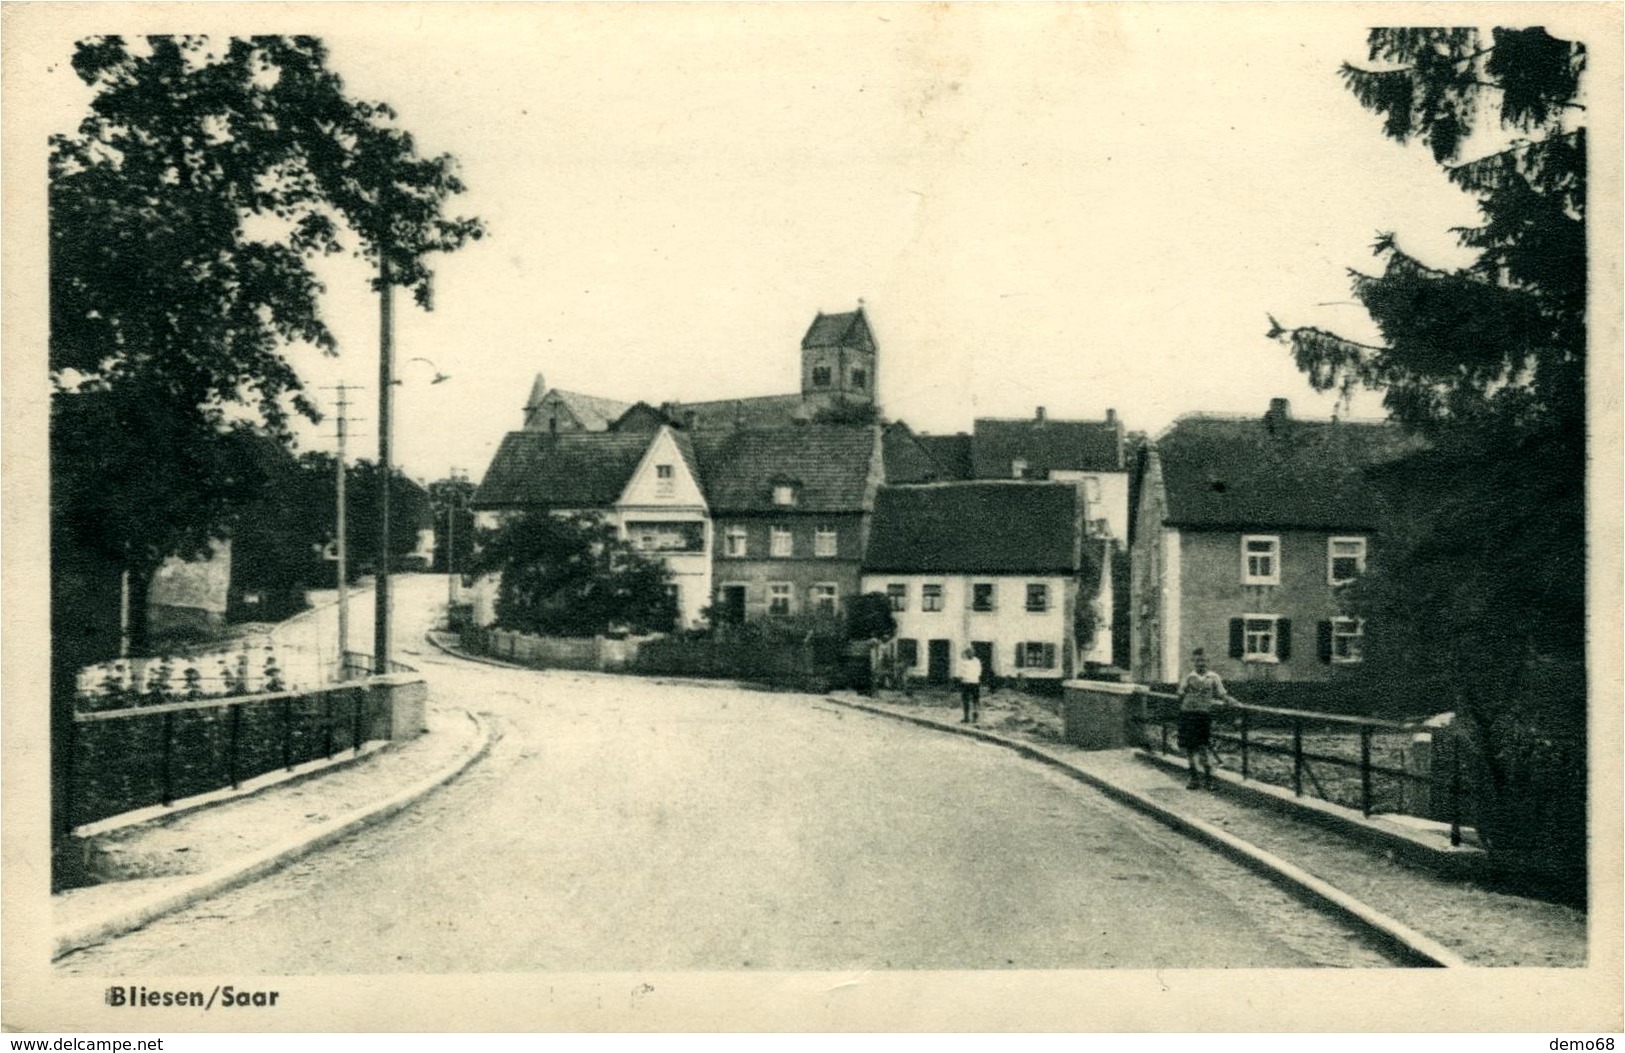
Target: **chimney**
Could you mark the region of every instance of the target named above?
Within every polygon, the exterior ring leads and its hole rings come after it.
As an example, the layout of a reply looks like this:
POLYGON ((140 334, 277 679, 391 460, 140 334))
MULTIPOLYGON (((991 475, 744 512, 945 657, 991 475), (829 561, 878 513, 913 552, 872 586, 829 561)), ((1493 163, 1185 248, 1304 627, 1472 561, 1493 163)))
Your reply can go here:
POLYGON ((1046 419, 1046 410, 1044 406, 1036 406, 1035 420, 1039 423, 1043 423, 1046 419))
POLYGON ((1117 424, 1117 416, 1114 408, 1107 408, 1105 416, 1105 422, 1108 424, 1117 424))

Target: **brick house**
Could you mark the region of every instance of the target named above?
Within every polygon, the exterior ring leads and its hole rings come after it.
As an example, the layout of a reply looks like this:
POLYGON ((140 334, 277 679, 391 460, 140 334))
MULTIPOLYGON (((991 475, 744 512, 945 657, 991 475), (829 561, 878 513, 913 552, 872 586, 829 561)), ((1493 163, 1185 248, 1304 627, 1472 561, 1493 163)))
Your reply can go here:
POLYGON ((916 674, 936 683, 948 680, 967 645, 979 653, 987 680, 1021 678, 1058 680, 1073 675, 1087 657, 1079 654, 1075 634, 1080 569, 1084 566, 1083 500, 1074 484, 1013 480, 888 486, 878 491, 868 551, 863 564, 862 590, 885 593, 891 599, 901 654, 916 674))
POLYGON ((1381 506, 1363 471, 1406 452, 1415 444, 1391 424, 1293 420, 1286 399, 1274 399, 1262 419, 1186 415, 1142 451, 1132 546, 1131 675, 1143 683, 1176 681, 1195 646, 1205 647, 1212 667, 1228 680, 1325 680, 1360 660, 1364 625, 1341 610, 1340 590, 1363 571, 1382 518, 1381 506))
POLYGON ((733 622, 766 615, 781 616, 820 611, 836 614, 857 591, 874 495, 884 476, 880 428, 869 426, 805 425, 696 435, 694 441, 717 540, 713 565, 715 608, 718 618, 733 622))
MULTIPOLYGON (((504 517, 527 511, 596 512, 637 548, 662 559, 671 571, 682 626, 699 625, 703 608, 710 602, 713 539, 711 521, 690 436, 664 425, 652 432, 560 431, 518 431, 506 435, 470 504, 481 527, 497 526, 504 517)), ((489 623, 492 583, 488 582, 475 594, 478 621, 489 623)))

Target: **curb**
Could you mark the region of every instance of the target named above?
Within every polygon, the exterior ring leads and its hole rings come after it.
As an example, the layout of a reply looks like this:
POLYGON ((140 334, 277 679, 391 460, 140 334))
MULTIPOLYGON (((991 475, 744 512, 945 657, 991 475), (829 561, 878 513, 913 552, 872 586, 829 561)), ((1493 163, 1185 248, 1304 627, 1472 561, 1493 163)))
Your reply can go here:
POLYGON ((1024 757, 1047 764, 1195 840, 1204 843, 1263 876, 1312 905, 1342 916, 1412 963, 1428 967, 1465 968, 1470 964, 1442 945, 1277 856, 1211 824, 1182 815, 1146 797, 1080 769, 1038 747, 977 728, 945 725, 928 718, 897 713, 854 700, 828 695, 828 700, 849 708, 1003 746, 1024 757))
POLYGON ((176 887, 146 896, 97 918, 75 924, 54 936, 52 960, 139 928, 155 920, 272 873, 355 832, 388 819, 460 776, 488 753, 495 739, 490 727, 475 714, 464 711, 476 731, 475 743, 450 765, 417 784, 359 813, 331 821, 310 832, 298 834, 208 873, 191 877, 176 887))

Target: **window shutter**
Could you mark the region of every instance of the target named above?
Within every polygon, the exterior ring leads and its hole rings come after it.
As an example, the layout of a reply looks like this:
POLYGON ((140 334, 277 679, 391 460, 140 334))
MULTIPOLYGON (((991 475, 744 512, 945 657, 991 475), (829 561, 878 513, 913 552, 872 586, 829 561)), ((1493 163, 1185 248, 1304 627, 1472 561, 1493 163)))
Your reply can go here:
POLYGON ((1317 632, 1318 653, 1320 660, 1324 663, 1330 663, 1333 655, 1333 623, 1328 620, 1318 621, 1317 632))
POLYGON ((1024 657, 1024 644, 1018 642, 1015 646, 1015 655, 1014 664, 1016 668, 1025 668, 1024 657))
POLYGON ((1244 620, 1240 618, 1231 618, 1229 625, 1229 654, 1231 658, 1243 658, 1245 649, 1244 630, 1244 620))
POLYGON ((1279 660, 1285 661, 1291 658, 1291 621, 1285 617, 1277 620, 1277 656, 1279 660))

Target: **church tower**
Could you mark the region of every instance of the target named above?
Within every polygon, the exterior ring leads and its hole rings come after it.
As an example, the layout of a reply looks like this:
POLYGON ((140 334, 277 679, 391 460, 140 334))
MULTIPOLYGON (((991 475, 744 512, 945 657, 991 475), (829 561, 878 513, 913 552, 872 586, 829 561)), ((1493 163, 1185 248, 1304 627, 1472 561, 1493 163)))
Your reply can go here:
POLYGON ((836 314, 817 313, 802 342, 802 395, 804 399, 817 398, 821 401, 876 404, 878 376, 876 345, 860 299, 857 311, 836 314))

